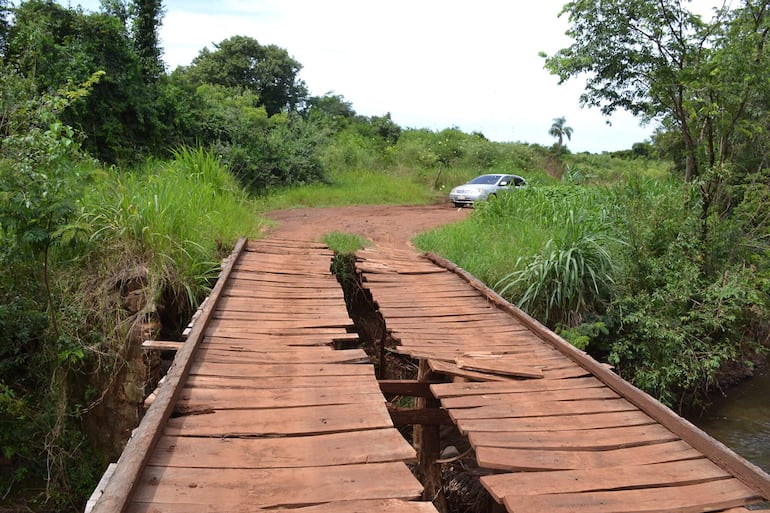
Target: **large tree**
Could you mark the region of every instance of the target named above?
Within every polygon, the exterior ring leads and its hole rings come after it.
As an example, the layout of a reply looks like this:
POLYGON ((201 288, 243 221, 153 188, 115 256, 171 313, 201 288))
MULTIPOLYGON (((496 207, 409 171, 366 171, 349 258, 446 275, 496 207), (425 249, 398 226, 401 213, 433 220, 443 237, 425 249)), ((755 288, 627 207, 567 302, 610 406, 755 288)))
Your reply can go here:
POLYGON ((213 52, 205 47, 194 60, 187 71, 194 83, 205 83, 246 89, 256 93, 269 116, 286 111, 294 111, 307 95, 307 89, 303 81, 297 77, 302 66, 283 49, 274 45, 263 46, 255 39, 244 36, 234 36, 215 45, 213 52))
POLYGON ((765 48, 768 36, 767 0, 745 0, 737 9, 722 8, 708 24, 688 10, 686 0, 575 0, 565 4, 562 14, 568 14, 570 23, 567 34, 574 40, 572 44, 546 59, 546 67, 563 82, 572 77, 586 76, 586 88, 581 97, 581 104, 599 107, 608 115, 618 109, 624 109, 647 120, 657 118, 677 132, 684 150, 686 181, 696 180, 703 173, 718 168, 727 161, 737 129, 758 129, 751 120, 758 112, 752 112, 752 99, 767 88, 769 66, 765 48))

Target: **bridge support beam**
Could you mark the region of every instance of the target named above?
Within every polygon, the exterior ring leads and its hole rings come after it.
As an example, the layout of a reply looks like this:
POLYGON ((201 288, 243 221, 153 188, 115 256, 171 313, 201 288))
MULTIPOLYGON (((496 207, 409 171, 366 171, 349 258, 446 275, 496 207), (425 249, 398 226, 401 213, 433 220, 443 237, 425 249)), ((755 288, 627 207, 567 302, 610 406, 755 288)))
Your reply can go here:
MULTIPOLYGON (((426 425, 419 424, 414 426, 413 434, 414 444, 417 451, 418 464, 417 468, 418 476, 424 486, 423 499, 431 501, 440 513, 448 513, 447 501, 443 492, 440 465, 436 463, 441 453, 441 437, 440 432, 441 426, 437 424, 426 425)), ((432 396, 428 398, 420 396, 417 400, 417 407, 425 409, 440 409, 440 401, 432 396)), ((427 360, 420 360, 418 375, 418 382, 431 382, 431 371, 427 360)))

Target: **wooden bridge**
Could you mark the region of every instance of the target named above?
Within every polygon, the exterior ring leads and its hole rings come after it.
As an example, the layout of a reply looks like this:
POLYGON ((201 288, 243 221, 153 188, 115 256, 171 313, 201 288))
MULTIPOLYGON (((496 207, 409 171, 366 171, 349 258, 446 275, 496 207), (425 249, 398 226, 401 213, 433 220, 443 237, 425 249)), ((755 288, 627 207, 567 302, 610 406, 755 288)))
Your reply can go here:
POLYGON ((173 363, 155 399, 122 454, 93 495, 88 508, 91 512, 225 512, 292 511, 296 513, 426 513, 444 509, 441 482, 442 428, 455 426, 467 439, 477 464, 486 471, 480 481, 491 497, 486 511, 533 512, 747 512, 770 498, 770 477, 497 296, 472 276, 437 257, 378 247, 359 252, 358 270, 400 352, 420 362, 417 381, 377 380, 372 357, 359 348, 357 332, 347 312, 342 290, 330 272, 331 251, 317 243, 269 239, 238 244, 173 363), (387 404, 383 393, 418 396, 417 408, 399 409, 387 404), (418 424, 412 445, 393 424, 418 424))

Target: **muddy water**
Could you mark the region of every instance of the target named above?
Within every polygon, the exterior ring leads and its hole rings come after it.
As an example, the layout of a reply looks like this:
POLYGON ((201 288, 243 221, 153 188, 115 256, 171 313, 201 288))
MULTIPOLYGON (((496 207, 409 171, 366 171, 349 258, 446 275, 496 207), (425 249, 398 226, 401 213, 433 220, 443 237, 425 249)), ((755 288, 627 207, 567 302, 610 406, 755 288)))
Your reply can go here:
POLYGON ((690 418, 692 422, 748 460, 770 473, 770 370, 765 371, 727 390, 726 395, 717 398, 707 412, 700 417, 690 418))

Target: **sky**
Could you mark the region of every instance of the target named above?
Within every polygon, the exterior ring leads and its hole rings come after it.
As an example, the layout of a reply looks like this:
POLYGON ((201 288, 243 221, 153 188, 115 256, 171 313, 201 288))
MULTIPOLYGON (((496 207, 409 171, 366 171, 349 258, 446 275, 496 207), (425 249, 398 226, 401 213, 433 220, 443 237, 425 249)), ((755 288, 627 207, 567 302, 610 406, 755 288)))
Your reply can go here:
MULTIPOLYGON (((489 0, 397 0, 381 1, 341 0, 164 0, 165 14, 159 34, 168 71, 189 64, 205 46, 213 50, 216 43, 235 35, 250 36, 264 45, 273 44, 283 48, 303 66, 299 77, 304 80, 312 96, 335 94, 350 102, 357 114, 368 116, 390 114, 394 122, 405 128, 426 128, 436 131, 455 126, 465 132, 479 131, 492 141, 511 141, 552 145, 556 140, 547 133, 555 118, 566 117, 566 125, 573 129, 571 140, 565 142, 573 152, 621 151, 649 138, 655 126, 642 126, 630 114, 619 113, 608 119, 596 109, 580 108, 579 99, 584 83, 576 79, 561 85, 544 69, 540 51, 550 55, 569 45, 567 17, 557 17, 565 0, 539 0, 532 2, 489 0)), ((64 5, 80 5, 89 12, 99 10, 99 0, 71 0, 64 5)))

